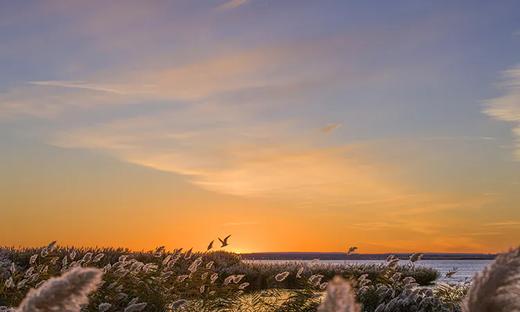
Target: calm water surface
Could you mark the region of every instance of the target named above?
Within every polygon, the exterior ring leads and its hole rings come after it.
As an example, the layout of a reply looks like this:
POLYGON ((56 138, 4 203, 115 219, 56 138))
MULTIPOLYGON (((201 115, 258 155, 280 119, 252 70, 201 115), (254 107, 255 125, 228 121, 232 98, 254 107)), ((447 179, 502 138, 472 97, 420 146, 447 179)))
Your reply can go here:
MULTIPOLYGON (((463 282, 472 278, 477 273, 484 269, 484 267, 493 260, 421 260, 415 264, 419 266, 434 268, 439 271, 441 275, 438 281, 456 283, 463 282), (445 274, 454 268, 458 271, 450 278, 446 278, 445 274)), ((340 265, 345 263, 350 264, 379 264, 384 263, 384 261, 378 260, 320 260, 319 263, 328 264, 336 264, 340 265)), ((253 260, 252 263, 282 263, 288 261, 280 260, 253 260)), ((301 261, 289 261, 292 262, 299 262, 308 263, 312 261, 303 260, 301 261)), ((399 263, 404 265, 409 262, 404 260, 399 263)))

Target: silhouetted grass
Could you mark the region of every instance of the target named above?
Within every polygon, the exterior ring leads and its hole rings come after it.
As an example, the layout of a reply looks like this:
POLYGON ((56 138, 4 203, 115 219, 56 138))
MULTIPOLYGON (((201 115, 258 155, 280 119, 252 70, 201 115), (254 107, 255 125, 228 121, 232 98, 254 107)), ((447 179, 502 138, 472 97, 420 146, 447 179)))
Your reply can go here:
POLYGON ((61 248, 52 243, 47 247, 35 249, 0 248, 0 306, 0 311, 16 311, 12 307, 18 306, 24 300, 18 311, 29 311, 39 305, 55 307, 67 307, 67 311, 79 312, 79 304, 88 300, 88 305, 82 306, 81 311, 186 311, 234 311, 275 312, 318 311, 322 312, 339 311, 390 312, 404 311, 433 312, 439 311, 460 312, 464 308, 466 312, 489 311, 478 308, 488 305, 496 311, 503 304, 512 309, 520 308, 514 292, 519 288, 518 263, 520 256, 518 249, 500 257, 481 274, 476 277, 476 281, 470 290, 470 284, 420 286, 431 284, 438 275, 437 271, 415 265, 420 259, 420 253, 410 258, 410 263, 400 267, 394 256, 381 264, 354 264, 342 265, 292 262, 267 264, 242 262, 238 255, 221 251, 204 253, 176 250, 167 252, 163 247, 149 252, 131 252, 125 249, 89 249, 61 248), (327 299, 323 301, 324 289, 328 289, 327 299), (329 288, 329 280, 335 276, 335 281, 329 288), (350 299, 342 302, 344 295, 350 299), (61 275, 58 279, 50 278, 61 275))

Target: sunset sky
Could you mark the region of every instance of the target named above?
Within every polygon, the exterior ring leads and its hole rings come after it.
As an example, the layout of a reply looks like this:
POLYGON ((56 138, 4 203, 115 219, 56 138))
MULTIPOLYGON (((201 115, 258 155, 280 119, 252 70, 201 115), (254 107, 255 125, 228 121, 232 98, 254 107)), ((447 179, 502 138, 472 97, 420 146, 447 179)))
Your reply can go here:
POLYGON ((62 245, 126 247, 145 250, 158 246, 204 249, 211 239, 232 234, 230 251, 343 251, 354 244, 362 252, 497 252, 520 243, 520 1, 430 1, 174 0, 164 1, 0 1, 0 245, 37 246, 56 240, 62 245))

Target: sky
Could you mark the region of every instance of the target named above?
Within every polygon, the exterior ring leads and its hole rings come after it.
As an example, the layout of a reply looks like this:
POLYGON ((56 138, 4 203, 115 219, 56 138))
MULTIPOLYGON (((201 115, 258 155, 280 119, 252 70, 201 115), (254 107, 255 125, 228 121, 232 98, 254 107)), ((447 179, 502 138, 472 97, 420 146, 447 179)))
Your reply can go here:
POLYGON ((428 1, 174 0, 162 1, 1 1, 0 11, 0 246, 40 246, 56 239, 62 245, 91 246, 120 246, 138 250, 159 246, 204 249, 211 240, 231 234, 229 250, 240 252, 263 251, 345 251, 351 245, 366 253, 389 252, 499 252, 519 244, 520 236, 520 1, 428 1))

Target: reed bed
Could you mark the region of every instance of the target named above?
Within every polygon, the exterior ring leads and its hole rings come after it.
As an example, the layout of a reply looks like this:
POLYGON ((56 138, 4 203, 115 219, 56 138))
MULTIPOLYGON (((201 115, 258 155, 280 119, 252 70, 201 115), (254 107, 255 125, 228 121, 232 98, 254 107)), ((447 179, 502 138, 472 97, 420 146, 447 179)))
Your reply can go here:
MULTIPOLYGON (((387 263, 373 264, 330 264, 302 262, 287 262, 267 263, 242 262, 223 268, 223 270, 226 274, 244 274, 248 282, 251 284, 250 289, 258 290, 275 288, 292 289, 300 289, 304 286, 306 278, 317 274, 323 276, 322 281, 328 281, 338 275, 346 279, 357 279, 362 276, 366 276, 370 280, 383 282, 387 279, 388 269, 387 263), (282 283, 274 279, 279 272, 290 272, 288 276, 282 283), (305 277, 300 279, 298 276, 305 277)), ((412 265, 410 262, 408 265, 396 266, 393 270, 400 273, 404 278, 408 277, 412 277, 416 283, 422 286, 432 285, 439 277, 439 272, 431 268, 412 265)))
POLYGON ((219 251, 201 253, 179 250, 167 251, 163 246, 148 252, 134 252, 124 249, 94 249, 59 247, 54 242, 45 247, 29 249, 0 248, 0 311, 72 311, 123 311, 127 312, 138 311, 267 311, 281 312, 304 311, 359 311, 372 312, 415 311, 446 311, 450 312, 511 311, 496 308, 507 303, 508 308, 520 308, 518 301, 512 294, 518 295, 519 283, 518 265, 520 257, 518 249, 500 257, 471 284, 433 284, 439 272, 414 265, 420 258, 419 254, 411 257, 409 264, 402 266, 391 256, 383 265, 328 265, 292 262, 280 264, 262 264, 243 262, 237 254, 219 251), (492 310, 478 309, 488 305, 492 310))

